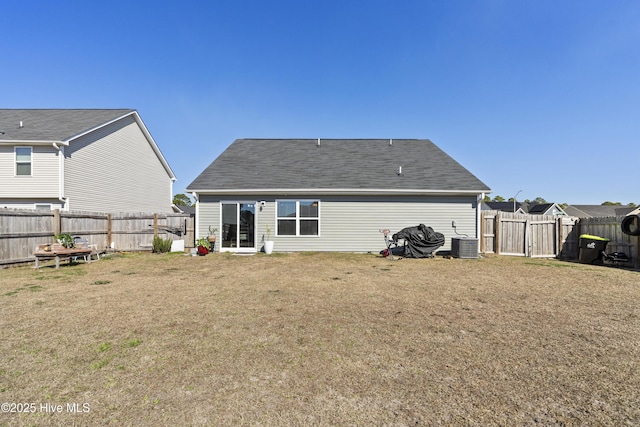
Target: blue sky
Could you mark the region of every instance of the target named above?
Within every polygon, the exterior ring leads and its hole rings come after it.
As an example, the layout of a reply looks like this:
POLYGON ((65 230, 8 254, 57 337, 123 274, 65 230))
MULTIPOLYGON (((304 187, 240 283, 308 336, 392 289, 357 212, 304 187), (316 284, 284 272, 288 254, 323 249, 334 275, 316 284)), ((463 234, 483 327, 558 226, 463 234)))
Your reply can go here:
POLYGON ((607 201, 639 204, 640 116, 640 1, 485 0, 417 1, 288 0, 170 1, 24 1, 3 2, 0 11, 3 17, 0 45, 4 61, 0 69, 0 108, 136 108, 177 176, 173 192, 180 193, 236 138, 429 138, 494 190, 490 196, 512 197, 521 190, 517 200, 540 198, 560 203, 597 204, 607 201))

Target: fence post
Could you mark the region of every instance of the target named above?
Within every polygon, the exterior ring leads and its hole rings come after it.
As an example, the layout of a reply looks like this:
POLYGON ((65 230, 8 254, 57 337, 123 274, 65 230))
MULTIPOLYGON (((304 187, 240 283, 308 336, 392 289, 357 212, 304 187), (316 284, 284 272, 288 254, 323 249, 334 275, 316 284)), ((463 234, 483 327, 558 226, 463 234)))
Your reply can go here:
POLYGON ((61 233, 61 225, 60 210, 55 208, 54 213, 53 222, 54 232, 54 236, 56 235, 60 235, 61 233))
POLYGON ((499 210, 496 214, 494 221, 495 221, 494 226, 494 240, 495 238, 494 247, 495 245, 494 251, 496 255, 500 255, 501 243, 500 238, 501 240, 501 215, 499 210))
POLYGON ((156 213, 154 213, 153 220, 153 226, 154 238, 157 238, 158 236, 158 214, 156 213))
POLYGON ((484 253, 485 241, 484 243, 485 225, 485 213, 481 211, 480 231, 480 235, 478 236, 480 241, 480 253, 484 253))
POLYGON ((112 217, 110 213, 108 213, 107 216, 107 236, 106 243, 107 247, 111 248, 112 246, 112 217))
POLYGON ((555 254, 556 258, 560 258, 560 255, 562 250, 563 244, 563 218, 562 216, 558 216, 556 222, 556 239, 555 254))
POLYGON ((524 224, 524 257, 532 257, 533 247, 533 241, 532 243, 533 238, 531 235, 531 226, 530 219, 528 216, 524 224))

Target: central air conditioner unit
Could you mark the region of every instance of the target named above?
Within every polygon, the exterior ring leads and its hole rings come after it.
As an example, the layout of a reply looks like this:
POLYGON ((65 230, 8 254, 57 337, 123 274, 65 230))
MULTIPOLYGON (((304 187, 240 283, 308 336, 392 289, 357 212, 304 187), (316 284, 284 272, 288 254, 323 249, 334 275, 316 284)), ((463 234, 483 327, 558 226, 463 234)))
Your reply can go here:
POLYGON ((464 237, 466 238, 452 238, 451 247, 451 255, 456 258, 473 259, 478 259, 478 239, 464 237))

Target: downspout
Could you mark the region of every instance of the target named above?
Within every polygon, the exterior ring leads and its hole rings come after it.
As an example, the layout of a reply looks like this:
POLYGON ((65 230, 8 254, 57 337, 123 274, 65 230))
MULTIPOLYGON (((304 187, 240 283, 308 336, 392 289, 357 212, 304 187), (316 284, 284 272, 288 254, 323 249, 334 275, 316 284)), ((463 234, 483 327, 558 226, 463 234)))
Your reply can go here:
POLYGON ((172 209, 176 206, 173 202, 173 187, 174 183, 176 180, 176 178, 170 178, 170 193, 169 191, 170 199, 170 205, 172 209))
POLYGON ((56 142, 52 143, 54 148, 58 150, 59 162, 58 174, 59 184, 58 182, 59 190, 58 199, 63 205, 63 210, 68 212, 69 208, 69 199, 64 197, 64 147, 60 147, 56 142))
POLYGON ((199 202, 198 193, 196 192, 192 192, 191 194, 195 201, 195 215, 194 236, 194 241, 191 243, 195 246, 195 240, 200 237, 199 236, 199 226, 200 222, 199 207, 199 202))
MULTIPOLYGON (((482 238, 482 236, 480 236, 481 229, 481 203, 485 196, 485 193, 481 193, 478 197, 478 198, 476 206, 476 217, 477 215, 476 224, 476 237, 478 238, 478 242, 480 243, 482 238)), ((480 249, 480 244, 478 244, 478 249, 480 249)))

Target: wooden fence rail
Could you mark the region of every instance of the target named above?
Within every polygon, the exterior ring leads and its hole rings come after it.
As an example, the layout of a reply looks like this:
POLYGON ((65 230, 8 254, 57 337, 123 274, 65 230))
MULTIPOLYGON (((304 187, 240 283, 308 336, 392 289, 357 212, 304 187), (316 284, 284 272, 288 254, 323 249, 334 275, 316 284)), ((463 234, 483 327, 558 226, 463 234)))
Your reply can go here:
POLYGON ((606 248, 606 253, 623 252, 631 258, 635 268, 640 268, 640 238, 636 236, 630 236, 623 233, 620 225, 624 217, 590 218, 559 217, 535 215, 528 215, 495 211, 483 211, 481 215, 481 231, 480 252, 485 253, 492 253, 504 255, 534 257, 555 257, 563 259, 577 259, 579 254, 579 236, 583 234, 596 235, 610 240, 606 248))
POLYGON ((95 244, 101 249, 114 249, 120 251, 133 251, 148 250, 152 248, 153 238, 157 236, 173 240, 184 239, 186 248, 193 247, 195 236, 194 218, 184 214, 164 213, 111 213, 51 211, 0 209, 0 265, 32 261, 35 245, 43 243, 53 243, 55 235, 65 233, 86 238, 91 244, 95 244))
MULTIPOLYGON (((195 223, 194 218, 184 214, 162 213, 120 213, 116 214, 87 212, 46 211, 0 209, 0 265, 5 264, 33 261, 33 250, 37 244, 53 242, 53 235, 65 233, 84 237, 99 248, 111 248, 122 251, 151 250, 154 236, 175 240, 184 239, 186 248, 194 247, 195 223)), ((635 268, 640 268, 640 237, 625 235, 620 226, 623 217, 597 218, 583 218, 524 215, 494 211, 483 211, 481 215, 480 252, 531 257, 556 257, 564 259, 577 259, 579 251, 579 235, 590 234, 610 239, 606 252, 623 252, 630 256, 635 268)))

